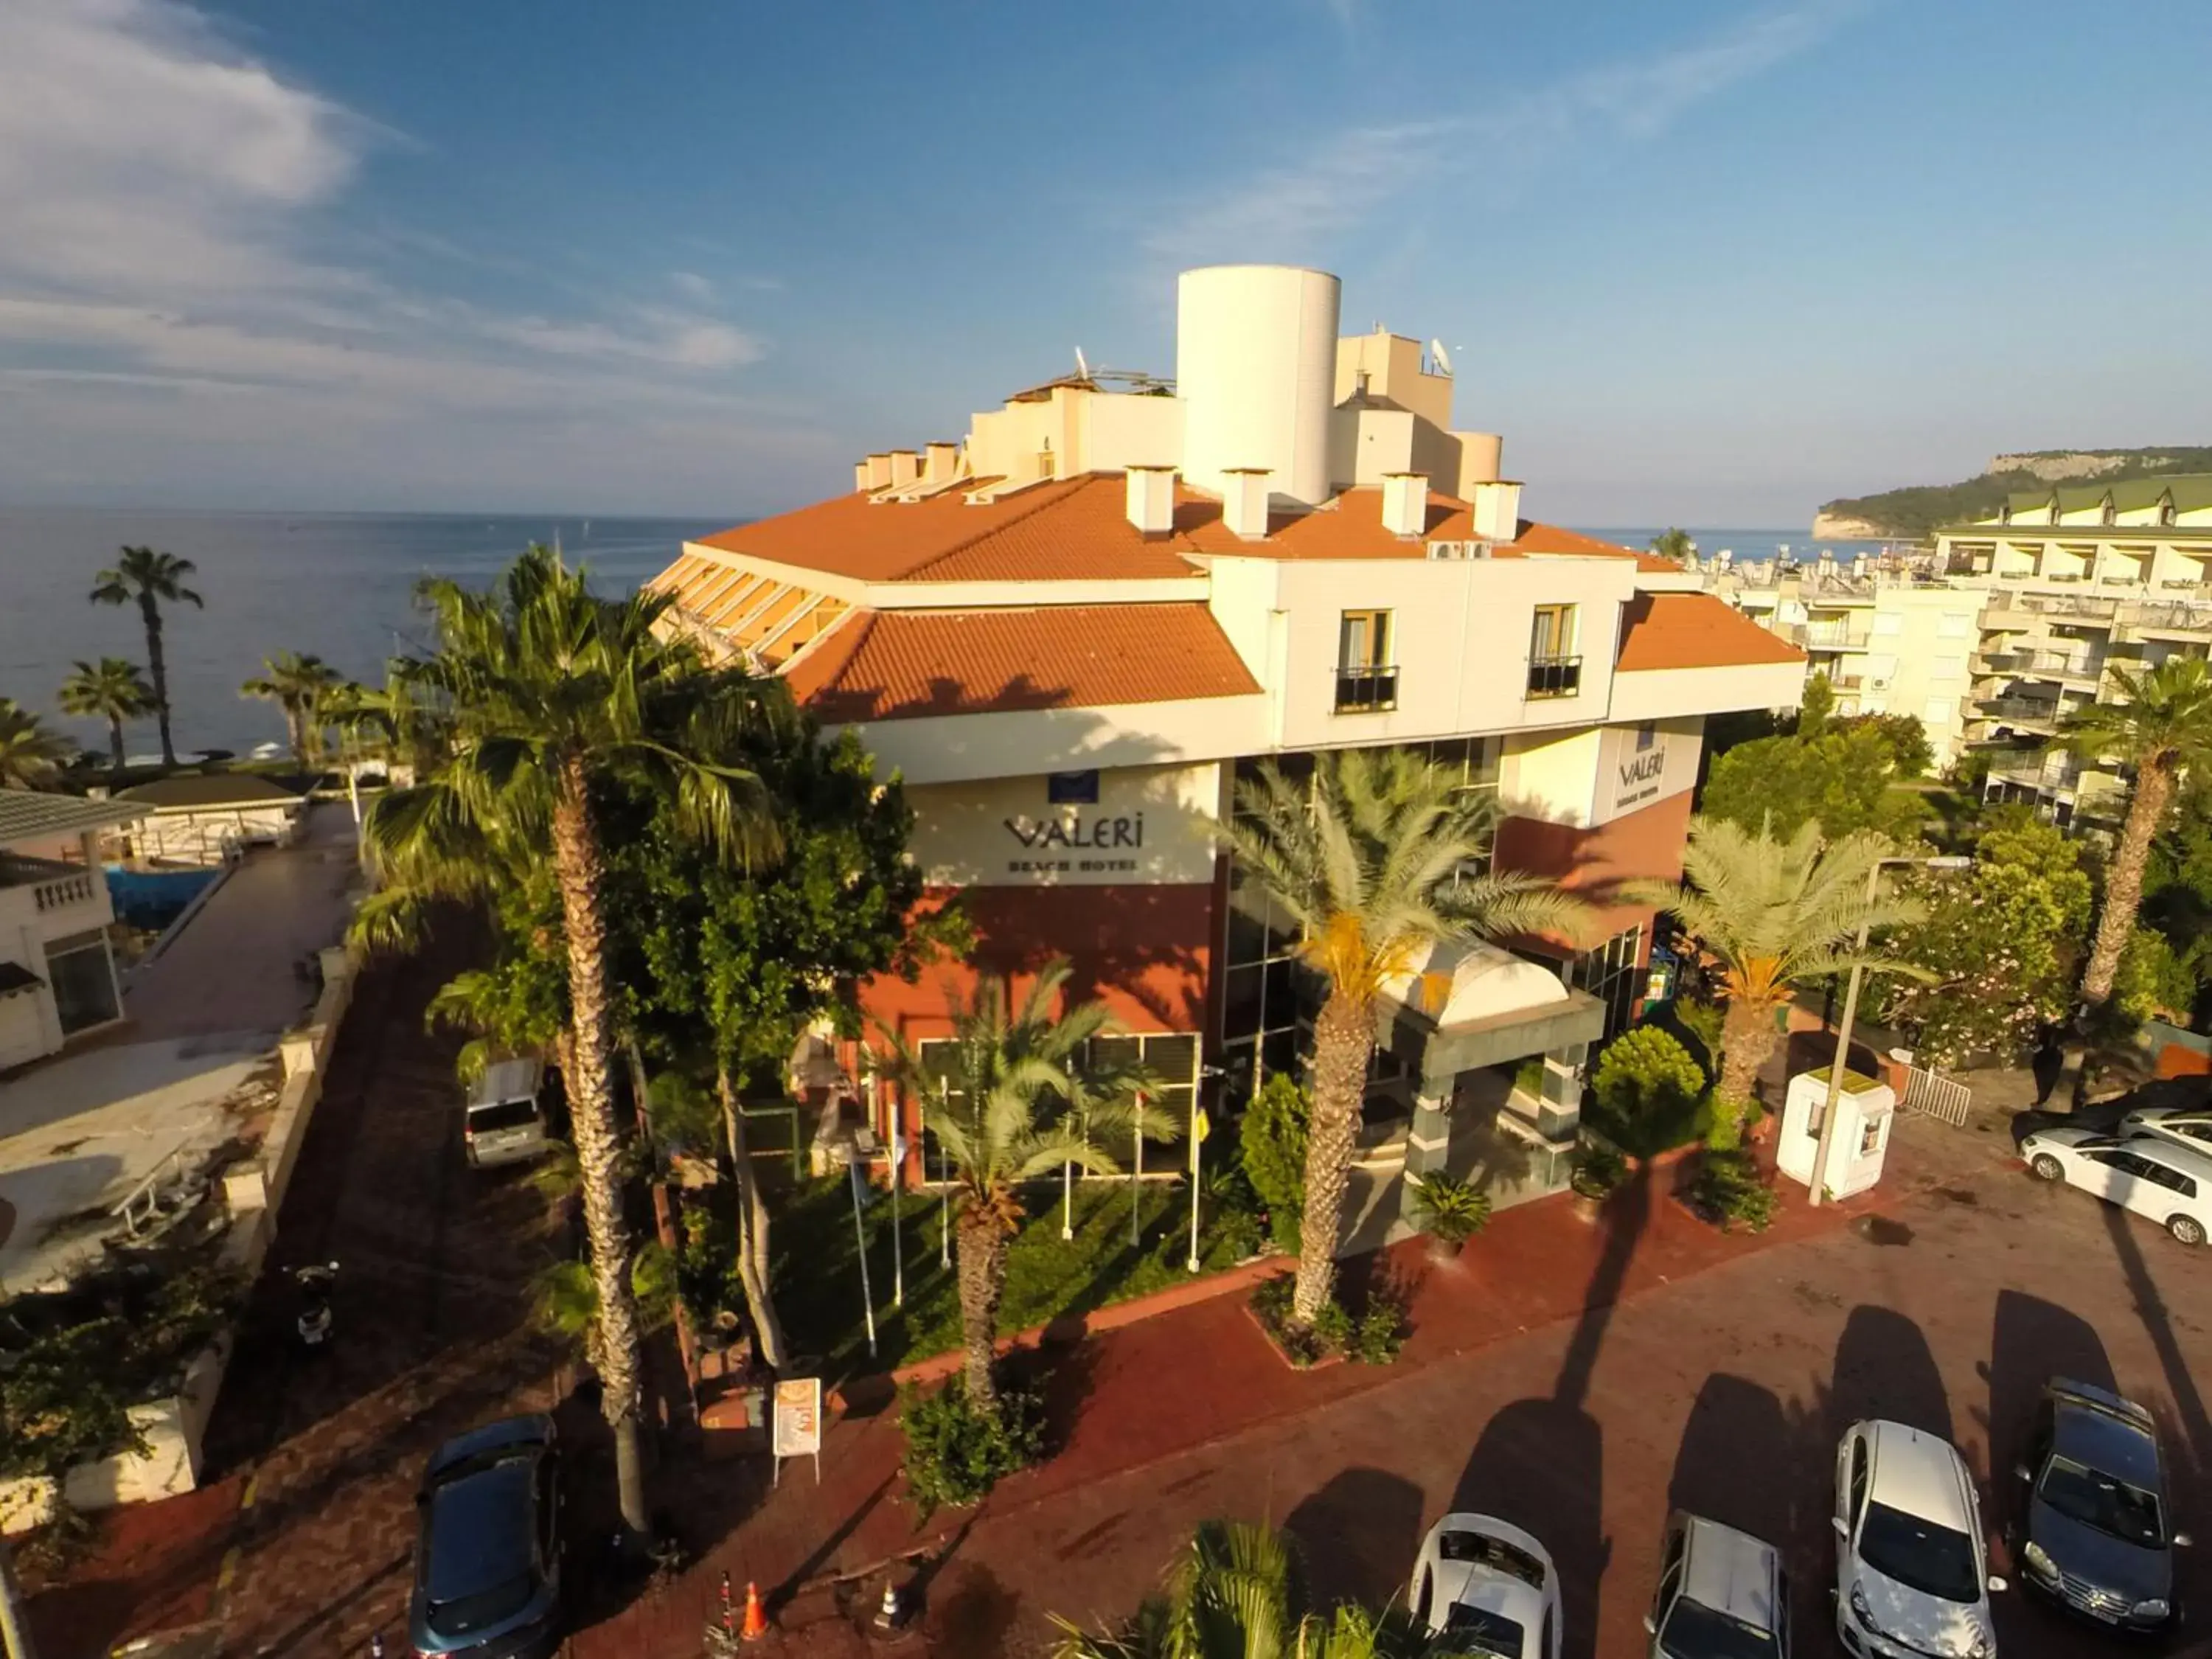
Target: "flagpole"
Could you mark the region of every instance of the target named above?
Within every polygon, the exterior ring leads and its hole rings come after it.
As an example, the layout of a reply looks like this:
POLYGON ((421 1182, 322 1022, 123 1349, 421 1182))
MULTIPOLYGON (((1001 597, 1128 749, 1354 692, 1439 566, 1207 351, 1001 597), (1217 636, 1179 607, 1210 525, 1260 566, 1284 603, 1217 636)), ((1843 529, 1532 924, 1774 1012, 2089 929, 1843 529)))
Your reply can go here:
MULTIPOLYGON (((1072 1219, 1072 1175, 1073 1159, 1063 1161, 1063 1221, 1061 1236, 1064 1242, 1073 1238, 1072 1219)), ((1070 1097, 1073 1101, 1076 1086, 1076 1069, 1072 1054, 1066 1063, 1070 1082, 1070 1097)))
POLYGON ((1199 1238, 1200 1228, 1200 1146, 1207 1130, 1206 1121, 1194 1089, 1188 1133, 1190 1146, 1189 1179, 1191 1187, 1190 1243, 1187 1267, 1191 1273, 1200 1271, 1199 1238))
POLYGON ((897 1115, 898 1106, 894 1103, 892 1121, 890 1175, 890 1202, 894 1263, 894 1291, 892 1304, 895 1309, 903 1308, 903 1279, 901 1198, 903 1148, 897 1115))
POLYGON ((1135 1097, 1132 1194, 1132 1248, 1141 1248, 1141 1193, 1144 1095, 1139 1091, 1135 1097))
MULTIPOLYGON (((949 1270, 951 1264, 950 1241, 950 1209, 951 1185, 949 1176, 950 1157, 940 1137, 941 1226, 940 1231, 940 1268, 949 1270)), ((949 1080, 940 1077, 940 1111, 942 1116, 949 1109, 949 1080)))

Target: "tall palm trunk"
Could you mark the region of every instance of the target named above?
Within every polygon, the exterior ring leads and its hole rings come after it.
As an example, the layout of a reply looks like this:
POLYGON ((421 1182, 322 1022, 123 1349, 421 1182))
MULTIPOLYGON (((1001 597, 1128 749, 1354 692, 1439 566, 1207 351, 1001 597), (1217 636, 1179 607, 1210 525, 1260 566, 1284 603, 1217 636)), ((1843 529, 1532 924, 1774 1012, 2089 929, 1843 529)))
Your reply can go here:
POLYGON ((1723 1057, 1715 1100, 1711 1145, 1723 1151, 1741 1143, 1743 1121, 1753 1100, 1759 1073, 1775 1048, 1774 1004, 1744 997, 1732 997, 1729 1002, 1722 1033, 1723 1057))
POLYGON ((139 599, 147 643, 149 672, 164 766, 173 767, 177 762, 173 739, 163 641, 163 628, 157 601, 151 593, 141 592, 139 599))
POLYGON ((957 1271, 965 1352, 965 1382, 969 1401, 981 1408, 995 1410, 998 1403, 994 1371, 999 1310, 1003 1297, 1009 1238, 994 1215, 971 1200, 960 1212, 957 1234, 957 1271))
POLYGON ((743 1120, 726 1066, 718 1069, 718 1083, 739 1209, 738 1270, 764 1363, 780 1376, 788 1359, 785 1336, 772 1300, 769 1237, 769 1217, 752 1168, 743 1120))
POLYGON ((568 1087, 592 1270, 599 1293, 598 1324, 603 1411, 614 1437, 619 1497, 623 1522, 633 1534, 644 1534, 650 1528, 645 1494, 639 1416, 641 1376, 639 1322, 630 1279, 632 1263, 619 1164, 621 1147, 613 1108, 611 1073, 613 1039, 600 895, 604 861, 589 810, 585 769, 574 756, 562 768, 550 835, 568 947, 571 1014, 568 1087))
POLYGON ((2081 983, 2081 1000, 2092 1008, 2110 999, 2124 951, 2134 930, 2149 852, 2172 799, 2176 780, 2171 769, 2154 761, 2141 766, 2127 816, 2106 877, 2105 896, 2091 954, 2081 983))
POLYGON ((288 743, 295 763, 305 766, 310 760, 306 707, 296 702, 288 702, 282 706, 288 732, 288 743))
POLYGON ((1333 989, 1316 1021, 1313 1093, 1304 1172, 1305 1191, 1301 1222, 1301 1247, 1291 1310, 1292 1322, 1309 1328, 1331 1300, 1344 1203, 1374 1041, 1371 1006, 1359 998, 1333 989))
POLYGON ((112 772, 118 776, 125 768, 125 748, 123 721, 119 715, 110 714, 109 718, 110 724, 112 772))

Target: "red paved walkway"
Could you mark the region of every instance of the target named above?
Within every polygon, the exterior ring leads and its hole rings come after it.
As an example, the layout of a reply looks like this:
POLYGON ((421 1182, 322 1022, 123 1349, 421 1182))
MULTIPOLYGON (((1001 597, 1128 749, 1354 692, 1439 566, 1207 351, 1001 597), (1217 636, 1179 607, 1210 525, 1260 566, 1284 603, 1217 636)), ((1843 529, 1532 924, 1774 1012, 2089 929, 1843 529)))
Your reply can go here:
MULTIPOLYGON (((1618 1194, 1598 1224, 1579 1220, 1564 1196, 1503 1212, 1456 1264, 1432 1267, 1418 1241, 1389 1252, 1385 1270, 1412 1291, 1413 1333, 1396 1367, 1342 1364, 1304 1374, 1286 1368, 1253 1325, 1239 1297, 1223 1298, 1107 1333, 1060 1355, 1048 1397, 1067 1437, 1050 1462, 1002 1486, 988 1506, 995 1515, 1073 1502, 1099 1483, 1365 1394, 1424 1369, 1727 1263, 1838 1231, 1872 1212, 1868 1200, 1817 1212, 1796 1200, 1762 1237, 1724 1237, 1671 1200, 1664 1173, 1618 1194)), ((950 1538, 969 1517, 946 1512, 920 1530, 896 1492, 902 1438, 890 1413, 830 1428, 818 1487, 806 1465, 793 1465, 780 1492, 759 1493, 765 1476, 747 1464, 728 1469, 729 1504, 753 1510, 678 1584, 573 1638, 576 1659, 691 1655, 726 1571, 739 1586, 750 1578, 788 1607, 785 1619, 815 1643, 836 1630, 831 1581, 950 1538)), ((1987 1166, 1990 1149, 1979 1137, 1916 1138, 1918 1168, 1884 1195, 1893 1205, 1907 1185, 1924 1188, 1987 1166)), ((1036 1595, 1069 1568, 1024 1588, 1036 1595)), ((1286 1492, 1308 1472, 1284 1469, 1286 1492)))

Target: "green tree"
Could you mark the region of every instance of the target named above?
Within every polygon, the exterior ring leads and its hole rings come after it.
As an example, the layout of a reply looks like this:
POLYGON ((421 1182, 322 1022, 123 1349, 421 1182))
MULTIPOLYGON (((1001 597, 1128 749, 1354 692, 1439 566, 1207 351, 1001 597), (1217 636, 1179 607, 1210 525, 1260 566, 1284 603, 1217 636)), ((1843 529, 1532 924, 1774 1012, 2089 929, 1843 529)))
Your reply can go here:
POLYGON ((1631 1126, 1649 1115, 1681 1110, 1699 1096, 1706 1086, 1705 1073, 1681 1042, 1667 1030, 1653 1024, 1626 1030, 1607 1045, 1592 1075, 1592 1089, 1598 1103, 1614 1122, 1631 1126))
MULTIPOLYGON (((567 1085, 597 1297, 604 1411, 613 1431, 622 1515, 634 1533, 648 1525, 637 1417, 642 1389, 630 1236, 624 1213, 621 1132, 615 1117, 611 1069, 617 1032, 604 895, 607 863, 594 793, 615 780, 665 796, 686 833, 732 860, 774 852, 776 836, 770 802, 754 774, 716 757, 742 751, 744 734, 785 691, 780 683, 707 669, 691 648, 654 632, 668 600, 653 594, 605 601, 551 552, 532 546, 483 594, 436 579, 421 590, 437 629, 434 653, 395 662, 392 673, 441 717, 453 735, 450 754, 420 783, 381 795, 368 817, 366 842, 375 864, 416 904, 434 898, 485 898, 508 865, 487 851, 543 847, 558 888, 568 995, 567 1085)), ((389 908, 365 914, 370 931, 393 920, 389 908)))
POLYGON ((1892 981, 1876 995, 1880 1020, 1909 1033, 1915 1050, 1936 1067, 1954 1067, 1977 1055, 1991 1054, 2009 1065, 2026 1058, 2043 1028, 2066 1019, 2090 916, 2093 886, 2078 843, 2017 808, 2002 813, 1977 838, 1972 868, 1960 873, 1923 872, 1906 878, 1906 890, 1923 902, 1926 914, 1893 935, 1893 950, 1928 971, 1927 981, 1892 981))
POLYGON ((0 786, 29 789, 47 789, 57 784, 63 764, 75 753, 76 744, 46 728, 34 714, 12 700, 0 696, 0 786))
POLYGON ((1267 1207, 1271 1234, 1279 1248, 1294 1252, 1301 1249, 1301 1226, 1311 1105, 1310 1094, 1288 1074, 1279 1072, 1270 1074, 1255 1096, 1237 1127, 1240 1164, 1251 1188, 1267 1207))
POLYGON ((89 598, 93 603, 114 605, 137 605, 143 627, 152 690, 164 766, 176 765, 166 669, 162 605, 186 603, 204 609, 204 599, 185 583, 198 568, 192 561, 144 546, 123 546, 115 565, 97 572, 89 598))
POLYGON ((774 866, 747 871, 703 855, 663 801, 632 797, 611 809, 615 932, 640 1030, 659 1060, 686 1068, 700 1062, 715 1076, 742 1218, 738 1267, 765 1360, 779 1370, 787 1358, 772 1293, 769 1212, 755 1176, 737 1093, 757 1077, 778 1077, 801 1033, 824 1019, 847 1037, 861 1034, 850 986, 882 973, 912 981, 934 951, 964 949, 969 934, 956 909, 914 919, 923 890, 921 869, 905 854, 914 817, 898 783, 878 784, 870 759, 850 732, 828 745, 795 719, 757 732, 745 757, 782 806, 782 852, 774 866), (695 1035, 703 1029, 710 1053, 696 1054, 695 1035))
POLYGON ((1164 1573, 1162 1594, 1147 1599, 1123 1626, 1092 1633, 1055 1616, 1060 1637, 1051 1650, 1054 1659, 1443 1659, 1457 1649, 1430 1640, 1399 1608, 1378 1616, 1355 1604, 1340 1604, 1325 1613, 1313 1609, 1295 1546, 1287 1535, 1265 1526, 1243 1522, 1204 1522, 1164 1573))
POLYGON ((1796 734, 1801 737, 1812 737, 1825 730, 1834 716, 1836 698, 1829 676, 1822 670, 1809 674, 1805 683, 1796 724, 1796 734))
POLYGON ((289 747, 295 761, 303 766, 317 763, 322 756, 324 726, 330 714, 353 707, 352 699, 342 694, 343 683, 337 672, 317 655, 285 652, 264 659, 264 674, 246 680, 240 689, 241 696, 275 702, 281 710, 286 726, 289 747))
POLYGON ((1082 1121, 1054 1109, 1053 1101, 1065 1098, 1070 1067, 1090 1041, 1110 1029, 1106 1005, 1095 1000, 1051 1012, 1073 972, 1066 960, 1055 958, 1039 972, 1018 1006, 1012 1005, 1006 981, 992 974, 980 976, 965 1004, 954 1006, 948 1059, 933 1069, 902 1034, 878 1026, 893 1074, 921 1101, 925 1124, 937 1137, 959 1202, 955 1236, 957 1281, 962 1311, 967 1398, 985 1412, 999 1409, 994 1346, 1009 1247, 1024 1217, 1018 1187, 1073 1164, 1091 1173, 1114 1173, 1120 1166, 1109 1147, 1127 1144, 1133 1126, 1158 1114, 1134 1100, 1098 1103, 1082 1121))
POLYGON ((2068 717, 2062 728, 2062 740, 2087 760, 2109 762, 2133 770, 2134 781, 2127 813, 2107 870, 2096 929, 2080 991, 2085 1009, 2094 1011, 2110 999, 2127 941, 2134 929, 2154 839, 2163 826, 2183 773, 2212 762, 2212 670, 2203 659, 2178 657, 2144 670, 2114 666, 2110 672, 2120 700, 2094 704, 2068 717))
POLYGON ((1679 527, 1670 527, 1651 539, 1649 544, 1651 551, 1658 556, 1685 563, 1696 550, 1694 542, 1687 532, 1679 527))
POLYGON ((1798 988, 1862 963, 1869 972, 1914 975, 1923 971, 1877 945, 1862 956, 1854 946, 1860 928, 1888 929, 1917 921, 1923 912, 1916 901, 1879 889, 1871 906, 1867 900, 1869 880, 1888 843, 1868 834, 1824 843, 1818 824, 1808 823, 1787 840, 1747 831, 1731 821, 1706 817, 1692 819, 1681 883, 1638 881, 1624 884, 1623 899, 1671 912, 1699 948, 1727 1005, 1711 1144, 1723 1151, 1737 1146, 1759 1072, 1778 1040, 1778 1015, 1798 988))
POLYGON ((1544 879, 1520 874, 1478 873, 1497 812, 1491 797, 1462 791, 1456 775, 1404 751, 1348 750, 1319 757, 1310 787, 1267 764, 1237 790, 1238 817, 1229 830, 1241 878, 1258 884, 1302 930, 1301 954, 1326 988, 1316 1030, 1300 1261, 1290 1318, 1304 1330, 1330 1304, 1348 1173, 1375 1038, 1376 1004, 1394 982, 1417 973, 1430 946, 1446 942, 1580 929, 1588 911, 1544 879))
POLYGON ((119 775, 125 765, 124 722, 143 717, 153 708, 153 693, 135 665, 122 658, 103 657, 95 664, 79 659, 73 664, 73 672, 59 689, 60 706, 66 714, 106 720, 109 724, 112 771, 119 775))
POLYGON ((1765 827, 1786 838, 1810 823, 1832 840, 1870 830, 1905 838, 1923 812, 1918 796, 1909 792, 1893 792, 1892 785, 1906 780, 1893 738, 1877 726, 1832 721, 1811 736, 1774 736, 1741 744, 1713 760, 1701 803, 1706 817, 1729 821, 1754 834, 1765 827))

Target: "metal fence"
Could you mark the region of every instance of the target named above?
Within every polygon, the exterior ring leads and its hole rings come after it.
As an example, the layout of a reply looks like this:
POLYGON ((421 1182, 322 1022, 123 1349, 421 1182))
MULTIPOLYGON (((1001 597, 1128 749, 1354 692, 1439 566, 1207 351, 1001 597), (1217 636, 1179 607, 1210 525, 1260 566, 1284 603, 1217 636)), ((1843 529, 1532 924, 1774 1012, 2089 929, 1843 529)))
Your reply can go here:
POLYGON ((1927 1069, 1913 1066, 1907 1068, 1907 1080, 1900 1110, 1935 1117, 1955 1127, 1964 1127, 1971 1104, 1971 1091, 1966 1085, 1927 1069))

